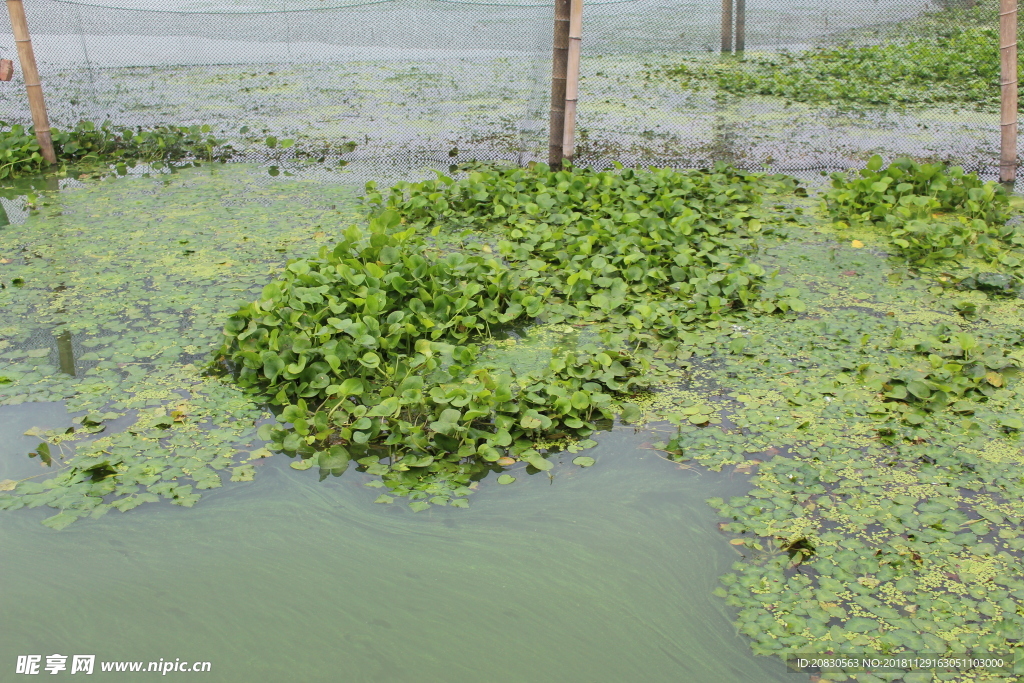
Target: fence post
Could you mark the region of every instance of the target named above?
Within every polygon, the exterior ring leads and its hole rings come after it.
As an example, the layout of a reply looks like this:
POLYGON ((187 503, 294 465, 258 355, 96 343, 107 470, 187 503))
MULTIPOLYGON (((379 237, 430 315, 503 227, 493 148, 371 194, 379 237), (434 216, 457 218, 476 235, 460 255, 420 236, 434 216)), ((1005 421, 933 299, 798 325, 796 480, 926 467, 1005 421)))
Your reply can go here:
POLYGON ((732 14, 733 0, 721 0, 721 53, 732 53, 732 48, 733 36, 732 32, 733 28, 733 19, 732 14))
POLYGON ((999 22, 1000 26, 1001 96, 1000 182, 1008 184, 1015 182, 1016 174, 1018 119, 1018 105, 1017 23, 1017 0, 1000 0, 999 22))
POLYGON ((554 27, 550 122, 548 164, 555 171, 561 167, 563 150, 565 116, 566 82, 568 64, 569 32, 571 0, 554 0, 554 27))
POLYGON ((579 82, 581 51, 583 0, 571 0, 571 13, 569 33, 569 40, 564 127, 564 135, 562 149, 563 159, 571 162, 574 156, 574 149, 579 82))
POLYGON ((53 147, 49 122, 40 79, 31 42, 22 0, 6 0, 7 7, 12 26, 22 72, 24 78, 36 136, 44 159, 51 165, 56 164, 56 158, 53 147))
POLYGON ((741 54, 745 51, 745 8, 746 0, 736 0, 735 11, 735 52, 741 54))

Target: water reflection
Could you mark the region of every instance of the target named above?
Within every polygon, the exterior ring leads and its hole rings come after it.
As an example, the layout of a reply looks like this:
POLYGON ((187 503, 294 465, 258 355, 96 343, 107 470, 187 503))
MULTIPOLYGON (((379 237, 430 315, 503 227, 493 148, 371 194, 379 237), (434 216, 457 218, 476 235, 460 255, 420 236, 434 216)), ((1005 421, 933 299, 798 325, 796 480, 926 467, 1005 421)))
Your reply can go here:
POLYGON ((71 332, 66 330, 56 337, 60 371, 71 376, 76 376, 74 352, 72 344, 71 332))

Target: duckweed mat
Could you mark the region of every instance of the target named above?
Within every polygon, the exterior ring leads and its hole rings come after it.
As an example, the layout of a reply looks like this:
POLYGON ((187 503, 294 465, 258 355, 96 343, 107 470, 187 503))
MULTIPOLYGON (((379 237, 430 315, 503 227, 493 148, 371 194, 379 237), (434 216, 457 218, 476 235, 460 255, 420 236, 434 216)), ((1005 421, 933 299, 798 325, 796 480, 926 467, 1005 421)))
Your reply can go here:
POLYGON ((238 447, 252 440, 260 410, 229 385, 203 375, 231 302, 246 299, 292 254, 305 252, 326 240, 330 222, 352 214, 352 192, 294 180, 276 182, 246 166, 215 166, 145 179, 108 180, 28 195, 33 203, 24 223, 2 227, 2 304, 5 314, 0 336, 0 394, 3 405, 61 400, 75 416, 72 424, 39 424, 34 433, 42 440, 34 452, 62 473, 38 482, 39 476, 23 481, 17 490, 35 497, 8 502, 15 507, 45 504, 63 510, 45 523, 59 529, 82 515, 101 515, 113 506, 123 511, 163 496, 183 506, 195 504, 201 490, 220 486, 223 471, 236 481, 250 479, 260 452, 239 452, 238 447), (93 483, 105 479, 112 484, 110 505, 86 494, 93 483))

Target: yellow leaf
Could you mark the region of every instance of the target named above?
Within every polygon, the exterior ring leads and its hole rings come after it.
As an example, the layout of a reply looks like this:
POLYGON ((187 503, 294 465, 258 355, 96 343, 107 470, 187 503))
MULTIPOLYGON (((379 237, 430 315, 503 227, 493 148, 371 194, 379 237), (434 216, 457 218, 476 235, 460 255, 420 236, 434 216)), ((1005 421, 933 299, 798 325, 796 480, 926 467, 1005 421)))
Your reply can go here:
POLYGON ((991 386, 1000 387, 1003 385, 1003 380, 1002 375, 996 372, 992 371, 986 374, 985 378, 991 386))
POLYGON ((9 491, 14 489, 17 483, 15 480, 8 479, 0 481, 0 491, 9 491))
POLYGON ((490 246, 486 244, 482 246, 482 250, 486 253, 492 253, 492 249, 490 246))
POLYGON ((744 539, 738 538, 734 539, 732 539, 729 543, 736 546, 740 545, 744 545, 745 542, 744 539))
POLYGON ((851 245, 851 247, 856 248, 862 248, 865 244, 859 240, 852 240, 851 245))
POLYGON ((322 231, 319 231, 314 234, 314 239, 320 240, 325 238, 326 237, 326 233, 322 231))

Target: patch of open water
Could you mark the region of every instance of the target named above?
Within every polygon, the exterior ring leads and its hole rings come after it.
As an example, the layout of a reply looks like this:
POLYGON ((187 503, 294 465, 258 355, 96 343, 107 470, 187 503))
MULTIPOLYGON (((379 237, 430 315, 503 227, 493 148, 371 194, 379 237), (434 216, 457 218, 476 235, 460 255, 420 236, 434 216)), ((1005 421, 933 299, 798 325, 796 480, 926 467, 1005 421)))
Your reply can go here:
MULTIPOLYGON (((730 623, 729 609, 710 593, 737 554, 715 530, 716 514, 703 502, 707 497, 737 495, 747 488, 742 476, 685 471, 640 447, 647 436, 627 428, 602 435, 592 454, 600 465, 583 470, 564 463, 550 480, 544 472, 501 487, 488 479, 468 510, 437 508, 416 515, 403 506, 371 505, 375 492, 360 485, 371 476, 352 471, 320 483, 313 474, 295 472, 279 459, 268 460, 253 483, 230 485, 189 510, 158 505, 80 523, 58 534, 40 525, 41 510, 0 515, 4 634, 0 662, 11 667, 18 654, 89 653, 101 661, 181 659, 212 662, 211 681, 679 681, 716 683, 790 681, 778 660, 754 656, 730 623)), ((3 462, 25 457, 16 436, 27 416, 3 420, 3 462)))

